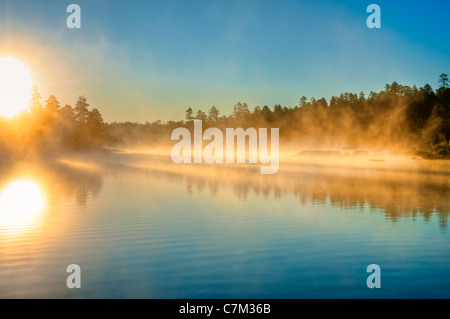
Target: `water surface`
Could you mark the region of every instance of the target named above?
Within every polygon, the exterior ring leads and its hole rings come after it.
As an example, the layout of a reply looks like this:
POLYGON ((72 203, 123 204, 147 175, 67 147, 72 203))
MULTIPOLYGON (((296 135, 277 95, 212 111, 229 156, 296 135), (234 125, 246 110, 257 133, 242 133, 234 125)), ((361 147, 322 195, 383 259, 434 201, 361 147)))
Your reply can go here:
POLYGON ((399 158, 336 160, 295 157, 281 163, 279 172, 274 175, 259 175, 259 167, 244 165, 174 165, 167 157, 148 154, 119 154, 57 159, 35 163, 20 163, 3 166, 0 182, 0 297, 5 298, 343 298, 444 298, 450 297, 449 211, 450 162, 399 158), (381 289, 369 289, 366 285, 366 266, 376 263, 381 267, 381 289), (66 266, 78 263, 82 274, 82 289, 68 289, 66 266))

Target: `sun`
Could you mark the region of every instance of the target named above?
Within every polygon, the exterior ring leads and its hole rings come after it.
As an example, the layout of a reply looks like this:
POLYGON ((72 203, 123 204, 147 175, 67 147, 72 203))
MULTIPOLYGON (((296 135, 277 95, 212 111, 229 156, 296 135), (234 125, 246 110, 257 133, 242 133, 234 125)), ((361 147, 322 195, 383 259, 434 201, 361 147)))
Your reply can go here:
POLYGON ((35 183, 27 180, 19 180, 10 184, 1 191, 0 196, 0 229, 13 230, 18 230, 34 224, 37 218, 42 212, 44 204, 44 199, 39 189, 35 183))
POLYGON ((18 60, 10 57, 0 57, 0 114, 9 118, 12 117, 21 111, 28 109, 30 100, 32 81, 30 73, 24 64, 18 60))

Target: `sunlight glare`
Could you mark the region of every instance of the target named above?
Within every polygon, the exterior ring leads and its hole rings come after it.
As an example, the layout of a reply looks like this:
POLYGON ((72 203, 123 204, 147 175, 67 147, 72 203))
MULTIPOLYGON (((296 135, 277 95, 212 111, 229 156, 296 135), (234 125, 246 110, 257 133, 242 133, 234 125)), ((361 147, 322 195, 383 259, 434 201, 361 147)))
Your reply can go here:
POLYGON ((38 187, 33 182, 25 180, 19 180, 21 181, 16 181, 10 184, 4 189, 0 195, 0 228, 5 228, 11 230, 19 229, 25 227, 32 226, 36 222, 36 218, 42 211, 44 203, 43 197, 38 187))
POLYGON ((28 109, 31 91, 32 81, 30 73, 23 63, 15 59, 8 57, 0 57, 0 114, 9 118, 12 117, 21 111, 28 109))

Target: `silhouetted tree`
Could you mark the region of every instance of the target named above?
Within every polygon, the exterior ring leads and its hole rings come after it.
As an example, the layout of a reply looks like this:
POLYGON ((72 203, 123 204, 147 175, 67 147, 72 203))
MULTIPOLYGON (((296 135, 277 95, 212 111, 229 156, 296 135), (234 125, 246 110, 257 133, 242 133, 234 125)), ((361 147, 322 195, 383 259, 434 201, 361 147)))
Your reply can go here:
POLYGON ((236 119, 242 119, 249 115, 250 113, 249 109, 247 104, 245 103, 238 102, 234 107, 233 113, 233 117, 236 119))
POLYGON ((66 105, 60 109, 61 119, 70 121, 75 120, 75 113, 71 105, 66 105))
POLYGON ((200 110, 198 110, 196 114, 196 115, 195 119, 199 120, 206 121, 207 118, 206 113, 200 110))
POLYGON ((89 104, 87 103, 87 99, 83 96, 79 96, 74 109, 73 108, 75 115, 75 121, 81 124, 86 124, 89 116, 89 112, 88 108, 89 104))
POLYGON ((220 112, 219 111, 215 106, 212 106, 210 110, 209 111, 208 117, 208 121, 212 122, 216 122, 218 121, 220 112))
POLYGON ((94 108, 93 110, 89 112, 88 118, 87 120, 87 124, 96 127, 101 127, 104 123, 102 116, 98 109, 94 108))
POLYGON ((261 111, 262 115, 267 122, 272 122, 273 118, 273 116, 272 112, 268 106, 266 104, 262 109, 261 111))
POLYGON ((300 99, 299 103, 299 107, 303 107, 307 102, 307 98, 304 96, 303 95, 300 99))
POLYGON ((189 107, 185 112, 185 119, 189 122, 193 120, 193 111, 191 107, 189 107))
POLYGON ((449 82, 448 75, 444 73, 443 73, 438 77, 440 77, 439 82, 441 84, 441 88, 445 89, 449 88, 449 82))
POLYGON ((99 109, 94 108, 91 112, 90 110, 87 121, 87 126, 90 136, 90 142, 91 146, 97 146, 101 145, 104 135, 103 137, 104 131, 104 122, 101 113, 97 110, 99 109))
POLYGON ((46 113, 52 116, 55 116, 58 112, 60 108, 60 103, 54 95, 50 95, 46 102, 46 106, 45 107, 46 113))

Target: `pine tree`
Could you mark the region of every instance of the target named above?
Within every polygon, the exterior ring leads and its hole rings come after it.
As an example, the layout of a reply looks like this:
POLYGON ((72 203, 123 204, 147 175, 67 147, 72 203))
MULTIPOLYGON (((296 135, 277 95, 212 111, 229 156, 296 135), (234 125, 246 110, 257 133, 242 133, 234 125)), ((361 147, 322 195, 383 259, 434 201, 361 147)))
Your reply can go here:
POLYGON ((74 110, 73 110, 72 106, 68 105, 66 105, 60 109, 60 114, 61 114, 63 119, 65 119, 70 120, 70 119, 74 120, 75 116, 74 110))
POLYGON ((58 111, 60 108, 60 104, 56 97, 53 95, 51 95, 47 100, 45 109, 47 113, 54 116, 58 111))
POLYGON ((441 88, 445 89, 449 88, 449 82, 448 75, 444 73, 443 72, 440 76, 439 83, 441 83, 441 88))
POLYGON ((244 117, 250 114, 250 112, 247 104, 245 103, 238 102, 234 107, 233 113, 233 117, 236 119, 239 119, 244 117))
POLYGON ((88 120, 89 116, 89 112, 88 108, 89 104, 87 103, 87 99, 83 96, 79 96, 79 97, 73 110, 74 110, 75 116, 75 121, 81 124, 86 124, 88 120))
POLYGON ((219 118, 220 111, 214 106, 213 105, 209 111, 208 120, 208 121, 213 122, 217 122, 219 118))
POLYGON ((200 110, 198 110, 196 115, 195 119, 203 121, 206 121, 207 115, 206 117, 206 113, 200 110))
POLYGON ((95 108, 90 112, 89 113, 87 121, 88 124, 97 127, 101 127, 104 123, 102 116, 98 109, 95 108))
POLYGON ((189 107, 185 112, 185 119, 189 122, 193 120, 193 111, 191 107, 189 107))

